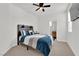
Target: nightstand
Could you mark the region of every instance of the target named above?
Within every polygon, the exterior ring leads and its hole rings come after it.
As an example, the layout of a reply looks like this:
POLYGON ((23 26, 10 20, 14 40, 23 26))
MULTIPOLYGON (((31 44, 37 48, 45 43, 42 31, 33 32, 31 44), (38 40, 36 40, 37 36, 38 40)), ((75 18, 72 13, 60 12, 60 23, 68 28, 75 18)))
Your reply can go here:
POLYGON ((52 36, 55 41, 56 38, 56 31, 52 31, 52 36))

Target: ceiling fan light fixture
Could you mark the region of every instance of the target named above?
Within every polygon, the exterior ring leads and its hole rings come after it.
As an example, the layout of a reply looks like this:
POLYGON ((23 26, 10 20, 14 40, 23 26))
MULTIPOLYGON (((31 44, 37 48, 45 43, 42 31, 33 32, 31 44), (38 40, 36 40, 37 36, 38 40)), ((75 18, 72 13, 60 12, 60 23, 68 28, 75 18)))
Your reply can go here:
POLYGON ((44 7, 47 8, 45 7, 50 7, 50 5, 44 5, 44 3, 41 3, 37 4, 33 3, 33 5, 38 6, 36 7, 40 7, 35 10, 38 11, 40 9, 42 9, 43 13, 45 11, 44 7))

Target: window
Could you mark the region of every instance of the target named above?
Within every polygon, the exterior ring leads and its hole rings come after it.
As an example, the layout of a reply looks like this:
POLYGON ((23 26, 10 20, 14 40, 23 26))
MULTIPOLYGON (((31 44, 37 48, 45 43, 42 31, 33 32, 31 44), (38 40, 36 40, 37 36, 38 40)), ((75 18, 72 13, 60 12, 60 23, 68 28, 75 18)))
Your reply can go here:
POLYGON ((52 24, 52 21, 49 21, 49 25, 51 28, 52 24))
POLYGON ((68 32, 72 32, 72 24, 71 19, 70 12, 68 12, 68 32))

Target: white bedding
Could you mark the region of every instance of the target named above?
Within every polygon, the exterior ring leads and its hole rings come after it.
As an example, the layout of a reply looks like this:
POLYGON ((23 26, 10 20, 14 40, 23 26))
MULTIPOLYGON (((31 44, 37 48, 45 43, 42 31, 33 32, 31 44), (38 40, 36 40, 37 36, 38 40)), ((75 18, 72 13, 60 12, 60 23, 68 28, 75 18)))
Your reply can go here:
MULTIPOLYGON (((36 48, 37 43, 38 39, 44 37, 46 35, 34 34, 36 35, 27 36, 24 41, 24 45, 25 44, 34 48, 36 48)), ((51 39, 52 43, 53 46, 53 39, 51 35, 49 35, 51 39)))

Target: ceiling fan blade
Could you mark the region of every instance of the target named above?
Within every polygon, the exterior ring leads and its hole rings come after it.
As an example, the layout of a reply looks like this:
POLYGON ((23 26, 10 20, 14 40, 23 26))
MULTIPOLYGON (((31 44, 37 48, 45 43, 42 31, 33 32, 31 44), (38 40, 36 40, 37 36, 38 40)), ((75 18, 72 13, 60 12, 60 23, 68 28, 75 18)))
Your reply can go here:
POLYGON ((50 5, 45 5, 42 7, 50 7, 50 5))
POLYGON ((42 9, 43 12, 46 10, 42 9))
POLYGON ((41 8, 37 8, 36 11, 37 11, 41 8))
POLYGON ((38 6, 40 6, 34 3, 33 4, 33 5, 38 6))

